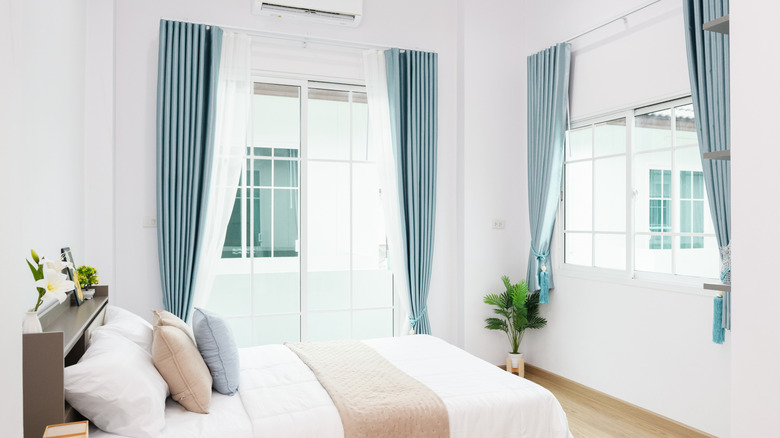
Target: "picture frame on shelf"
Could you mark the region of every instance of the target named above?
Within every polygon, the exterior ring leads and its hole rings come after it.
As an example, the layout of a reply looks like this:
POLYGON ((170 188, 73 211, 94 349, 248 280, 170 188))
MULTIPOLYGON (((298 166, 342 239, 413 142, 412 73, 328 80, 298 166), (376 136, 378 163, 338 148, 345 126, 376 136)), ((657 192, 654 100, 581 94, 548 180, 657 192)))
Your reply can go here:
POLYGON ((70 265, 66 269, 69 280, 74 281, 74 291, 73 296, 78 307, 85 301, 82 289, 79 282, 78 275, 75 269, 75 265, 70 247, 65 247, 61 249, 62 259, 70 265))

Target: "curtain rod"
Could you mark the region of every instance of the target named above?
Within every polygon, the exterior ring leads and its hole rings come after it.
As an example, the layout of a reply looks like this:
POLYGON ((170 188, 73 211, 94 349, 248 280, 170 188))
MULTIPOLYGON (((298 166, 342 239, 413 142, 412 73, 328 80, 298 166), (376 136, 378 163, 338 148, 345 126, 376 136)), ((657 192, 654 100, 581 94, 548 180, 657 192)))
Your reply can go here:
MULTIPOLYGON (((263 31, 247 28, 210 23, 209 25, 217 26, 225 30, 243 33, 252 36, 266 38, 300 42, 305 44, 310 43, 327 45, 364 50, 372 49, 381 50, 387 50, 396 46, 367 43, 358 43, 350 41, 310 36, 297 34, 263 31)), ((428 50, 417 48, 409 48, 397 47, 403 51, 408 50, 412 50, 436 53, 436 51, 428 50)), ((173 20, 177 22, 182 20, 173 20)))
POLYGON ((661 1, 662 0, 653 0, 631 10, 606 21, 585 31, 578 34, 565 40, 565 42, 570 42, 585 35, 624 18, 648 7, 661 1))
POLYGON ((258 37, 306 43, 322 44, 334 46, 358 49, 370 49, 385 50, 391 48, 390 46, 379 45, 364 43, 358 43, 347 41, 318 37, 314 37, 298 34, 292 34, 261 31, 245 28, 241 28, 230 26, 221 26, 217 25, 225 30, 239 32, 258 37))

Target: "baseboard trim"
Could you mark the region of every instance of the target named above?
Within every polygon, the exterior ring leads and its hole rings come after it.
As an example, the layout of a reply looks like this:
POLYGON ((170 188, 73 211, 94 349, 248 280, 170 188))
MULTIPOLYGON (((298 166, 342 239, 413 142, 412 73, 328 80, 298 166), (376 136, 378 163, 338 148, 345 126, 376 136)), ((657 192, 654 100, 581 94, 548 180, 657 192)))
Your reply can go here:
POLYGON ((701 436, 716 438, 715 436, 711 435, 680 422, 635 405, 610 395, 591 388, 574 381, 548 371, 533 365, 526 363, 525 368, 526 379, 533 380, 533 375, 546 380, 566 389, 577 393, 583 397, 626 412, 626 414, 639 418, 652 423, 658 421, 671 423, 685 430, 694 435, 697 434, 701 436))

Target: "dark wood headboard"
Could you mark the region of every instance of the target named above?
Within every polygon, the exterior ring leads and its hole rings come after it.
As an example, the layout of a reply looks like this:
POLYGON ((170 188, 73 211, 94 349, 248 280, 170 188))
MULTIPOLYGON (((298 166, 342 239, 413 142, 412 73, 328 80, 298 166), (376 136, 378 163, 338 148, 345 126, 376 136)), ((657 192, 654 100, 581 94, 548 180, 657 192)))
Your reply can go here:
POLYGON ((64 367, 77 363, 84 353, 93 329, 103 324, 103 320, 108 300, 108 285, 96 285, 94 299, 85 301, 78 307, 71 298, 51 308, 40 317, 43 333, 23 334, 23 400, 24 438, 41 438, 47 425, 75 421, 79 418, 79 414, 66 403, 64 397, 64 367))

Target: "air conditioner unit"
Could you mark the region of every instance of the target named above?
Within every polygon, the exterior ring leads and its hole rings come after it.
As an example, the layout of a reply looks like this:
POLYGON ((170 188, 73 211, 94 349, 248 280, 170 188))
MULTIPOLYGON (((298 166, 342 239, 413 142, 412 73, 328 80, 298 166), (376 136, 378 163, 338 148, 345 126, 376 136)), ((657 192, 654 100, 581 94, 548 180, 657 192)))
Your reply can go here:
POLYGON ((355 27, 360 24, 362 18, 363 0, 358 0, 252 0, 252 13, 256 15, 267 16, 283 19, 297 20, 355 27))

